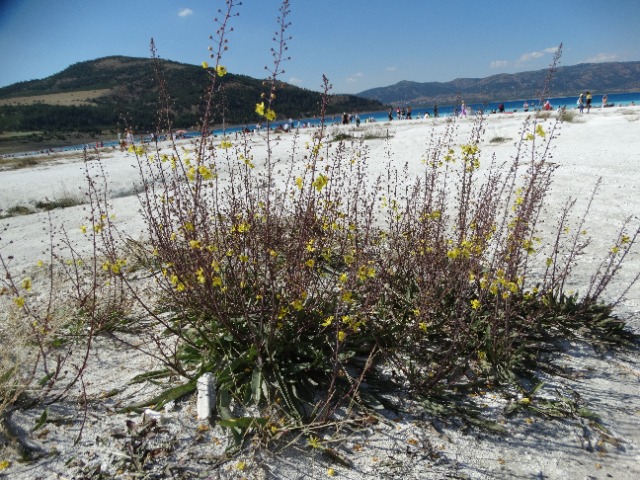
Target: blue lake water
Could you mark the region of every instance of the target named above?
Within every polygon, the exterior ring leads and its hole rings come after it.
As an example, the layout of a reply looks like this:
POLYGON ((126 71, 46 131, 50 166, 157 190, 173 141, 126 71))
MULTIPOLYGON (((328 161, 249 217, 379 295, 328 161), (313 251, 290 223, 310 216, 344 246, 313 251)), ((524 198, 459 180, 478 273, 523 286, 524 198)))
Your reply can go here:
MULTIPOLYGON (((541 108, 539 99, 523 99, 514 101, 496 102, 481 104, 467 104, 468 112, 475 112, 480 110, 487 112, 497 111, 500 103, 504 103, 505 112, 524 112, 523 104, 527 101, 530 111, 541 108)), ((622 93, 608 95, 607 104, 613 104, 617 106, 640 105, 640 92, 622 93)), ((563 106, 568 109, 576 107, 578 96, 547 98, 554 110, 563 106)), ((388 122, 388 110, 373 112, 359 113, 362 123, 368 119, 378 122, 388 122)), ((433 108, 412 108, 412 119, 422 118, 427 112, 432 118, 434 113, 433 108)), ((457 106, 453 105, 438 106, 438 112, 441 117, 451 116, 455 114, 457 106)), ((309 118, 305 119, 293 119, 293 127, 303 123, 307 123, 315 126, 319 124, 320 120, 316 118, 309 118)), ((212 133, 219 135, 240 131, 243 127, 223 129, 216 129, 212 133)), ((592 109, 601 107, 603 94, 592 96, 592 109)), ((325 118, 326 123, 339 123, 342 118, 339 114, 325 118)), ((275 127, 289 122, 279 121, 271 125, 275 127)), ((396 119, 396 106, 393 110, 394 122, 396 119)), ((199 131, 189 135, 200 136, 199 131)), ((247 127, 253 129, 253 125, 247 127)))
MULTIPOLYGON (((607 103, 616 106, 640 105, 640 91, 630 93, 614 93, 608 95, 607 103)), ((540 99, 522 99, 504 102, 505 112, 524 112, 524 102, 529 103, 529 111, 540 109, 540 99)), ((576 108, 578 96, 547 98, 554 110, 561 107, 566 107, 567 109, 576 108)), ((388 121, 388 110, 383 111, 360 113, 359 115, 362 122, 368 121, 383 122, 388 121)), ((488 112, 497 111, 500 101, 483 104, 467 104, 468 114, 480 111, 488 112)), ((233 134, 245 128, 253 129, 256 125, 243 125, 220 129, 215 129, 211 132, 215 135, 233 134)), ((452 116, 457 112, 458 106, 452 105, 438 105, 438 112, 440 117, 452 116)), ((303 119, 293 119, 291 127, 299 126, 303 123, 312 126, 317 126, 321 121, 317 118, 305 118, 303 119)), ((422 118, 427 112, 432 118, 434 114, 433 108, 418 108, 412 109, 412 119, 422 118)), ((601 108, 603 94, 593 95, 592 108, 601 108)), ((75 145, 62 148, 57 148, 56 151, 84 150, 85 145, 75 145)), ((340 122, 341 116, 337 116, 327 116, 325 120, 326 124, 340 122)), ((188 131, 184 136, 188 138, 200 137, 200 131, 188 131)), ((102 143, 106 147, 117 147, 119 143, 115 140, 102 143)), ((271 124, 274 128, 291 122, 287 121, 278 121, 271 124)), ((14 155, 18 156, 34 154, 40 152, 28 152, 14 155)), ((396 121, 396 106, 393 110, 394 121, 396 121)), ((86 145, 87 149, 94 145, 86 145)))

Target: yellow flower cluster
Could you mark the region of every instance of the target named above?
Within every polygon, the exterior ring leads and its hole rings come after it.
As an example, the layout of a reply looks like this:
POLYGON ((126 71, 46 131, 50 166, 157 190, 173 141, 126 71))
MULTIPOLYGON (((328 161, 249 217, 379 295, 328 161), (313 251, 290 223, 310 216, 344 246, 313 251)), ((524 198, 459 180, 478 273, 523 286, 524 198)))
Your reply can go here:
POLYGON ((102 263, 102 267, 104 271, 109 271, 115 275, 121 274, 123 269, 126 265, 126 259, 116 259, 115 263, 108 260, 102 263))
POLYGON ((218 65, 216 68, 216 73, 219 77, 223 77, 224 76, 228 73, 226 67, 222 66, 223 65, 218 65))
POLYGON ((504 300, 514 294, 518 293, 521 289, 524 280, 521 276, 516 279, 510 279, 506 278, 504 270, 498 269, 494 278, 490 279, 486 273, 484 273, 479 282, 481 290, 488 290, 493 295, 500 295, 504 300))
POLYGON ((312 184, 315 189, 319 192, 327 185, 329 180, 327 176, 320 174, 314 181, 312 184))
POLYGON ((276 117, 276 113, 272 109, 268 108, 267 107, 265 111, 265 106, 264 102, 263 102, 256 104, 255 112, 259 115, 264 117, 269 121, 273 121, 276 117))
POLYGON ((461 146, 462 156, 466 171, 471 173, 479 168, 480 164, 478 157, 479 149, 477 145, 471 145, 467 144, 461 146))

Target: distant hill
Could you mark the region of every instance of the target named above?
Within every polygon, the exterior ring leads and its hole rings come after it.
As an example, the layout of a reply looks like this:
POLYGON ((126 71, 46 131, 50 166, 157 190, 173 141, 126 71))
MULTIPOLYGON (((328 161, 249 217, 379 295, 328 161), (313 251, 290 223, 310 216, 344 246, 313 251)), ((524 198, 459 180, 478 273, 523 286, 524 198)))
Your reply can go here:
MULTIPOLYGON (((435 103, 449 105, 457 103, 460 97, 468 103, 474 103, 536 98, 540 93, 549 72, 545 69, 541 70, 511 74, 499 74, 484 78, 463 78, 445 82, 428 82, 424 83, 403 81, 390 86, 371 89, 358 93, 357 96, 379 101, 385 104, 400 105, 411 104, 415 106, 431 106, 435 103)), ((558 67, 550 86, 550 97, 577 95, 587 90, 598 93, 634 92, 640 91, 640 62, 610 62, 581 64, 572 66, 558 67)))
MULTIPOLYGON (((20 82, 0 89, 0 131, 42 131, 47 132, 72 131, 96 134, 128 125, 139 131, 150 131, 156 129, 157 119, 158 92, 153 59, 113 56, 74 64, 61 72, 40 80, 20 82)), ((163 60, 159 63, 171 102, 173 123, 176 128, 191 128, 201 124, 203 94, 209 82, 208 73, 202 67, 163 60)), ((260 120, 254 110, 261 94, 267 90, 262 80, 229 73, 220 79, 220 89, 216 95, 216 113, 209 123, 212 127, 223 122, 230 124, 250 124, 260 120)), ((280 119, 314 116, 320 113, 320 93, 281 83, 278 88, 275 109, 280 119)), ((335 95, 330 98, 328 113, 381 110, 384 106, 376 100, 365 99, 352 95, 335 95)))

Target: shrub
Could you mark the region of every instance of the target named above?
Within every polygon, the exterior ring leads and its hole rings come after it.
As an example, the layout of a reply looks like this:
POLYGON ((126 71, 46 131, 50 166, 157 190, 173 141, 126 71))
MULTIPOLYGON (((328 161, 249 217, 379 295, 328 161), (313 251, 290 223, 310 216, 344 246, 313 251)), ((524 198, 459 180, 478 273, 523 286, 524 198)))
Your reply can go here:
POLYGON ((48 198, 44 200, 36 202, 35 207, 47 211, 56 209, 61 208, 66 208, 79 205, 83 203, 82 199, 77 196, 64 195, 58 198, 50 200, 48 198))
POLYGON ((580 121, 577 116, 575 111, 571 110, 564 110, 560 112, 560 117, 563 122, 570 123, 579 123, 580 121))
MULTIPOLYGON (((477 115, 470 139, 456 148, 456 120, 451 118, 443 137, 432 140, 424 155, 424 170, 414 178, 387 158, 386 174, 374 177, 369 170, 373 160, 363 139, 330 137, 323 121, 300 155, 294 150, 286 163, 272 157, 270 121, 275 118, 276 94, 283 58, 276 53, 270 78, 255 111, 265 119, 266 159, 253 158, 251 136, 241 135, 234 142, 203 136, 192 152, 175 148, 170 155, 154 149, 134 148, 144 190, 140 195, 149 241, 151 272, 156 276, 161 308, 146 304, 145 310, 158 327, 148 332, 148 353, 161 356, 167 368, 189 380, 178 392, 194 391, 196 377, 212 371, 217 379, 219 416, 235 434, 285 415, 298 424, 329 419, 340 408, 374 402, 374 385, 391 385, 433 398, 468 384, 468 375, 495 386, 532 373, 541 350, 562 336, 581 335, 591 338, 625 339, 624 324, 610 317, 610 307, 597 305, 598 297, 637 238, 637 230, 620 234, 617 251, 604 260, 606 267, 593 278, 591 293, 582 299, 567 294, 563 288, 575 261, 588 242, 583 236, 565 234, 571 206, 563 211, 548 249, 539 237, 538 224, 555 167, 548 162, 549 147, 564 116, 544 128, 535 116, 526 118, 510 165, 491 165, 484 180, 478 175, 484 118, 477 115), (395 381, 387 378, 388 368, 396 373, 395 381)), ((232 1, 226 16, 221 25, 205 110, 209 113, 216 93, 232 1)), ((277 52, 286 51, 288 2, 282 4, 277 52)), ((177 393, 173 390, 152 402, 158 407, 177 393)), ((321 120, 331 86, 325 78, 321 120)))
MULTIPOLYGON (((479 174, 484 117, 476 116, 470 138, 458 146, 456 118, 448 119, 443 136, 429 140, 419 175, 409 175, 409 165, 372 157, 364 139, 344 138, 331 142, 323 119, 331 84, 324 78, 319 129, 298 151, 299 133, 293 133, 293 148, 287 161, 274 157, 270 122, 276 118, 278 84, 288 40, 288 1, 283 2, 270 76, 255 109, 265 122, 266 157, 253 158, 251 136, 242 133, 234 141, 204 135, 225 70, 221 62, 235 2, 229 1, 218 28, 206 98, 202 135, 192 151, 174 146, 170 153, 148 146, 133 147, 143 189, 139 195, 149 248, 129 244, 137 267, 123 257, 121 236, 111 218, 106 188, 96 182, 106 175, 87 172, 90 217, 87 227, 95 256, 81 266, 75 260, 66 271, 93 334, 104 324, 103 315, 132 295, 144 313, 144 329, 140 327, 135 347, 161 359, 169 372, 182 376, 186 383, 148 401, 158 408, 171 399, 194 390, 196 378, 210 371, 216 376, 218 420, 241 442, 247 429, 286 424, 295 427, 349 413, 354 407, 379 405, 386 400, 377 394, 385 388, 404 389, 424 398, 435 398, 484 386, 516 382, 520 375, 531 376, 540 354, 561 338, 582 336, 595 343, 625 342, 624 324, 611 316, 611 307, 597 302, 640 233, 626 224, 582 299, 563 290, 572 268, 589 241, 580 233, 567 233, 571 203, 562 211, 548 247, 539 236, 539 224, 554 169, 549 160, 550 144, 566 114, 545 128, 535 117, 525 119, 510 165, 488 165, 486 177, 479 174), (136 293, 137 268, 147 268, 155 281, 157 297, 148 299, 136 293), (387 162, 384 174, 377 176, 371 172, 372 162, 387 162), (97 294, 105 288, 111 301, 100 303, 97 294), (92 282, 85 283, 84 264, 92 282)), ((167 94, 159 114, 169 132, 172 128, 167 94)), ((9 283, 8 292, 19 299, 18 286, 9 283)), ((159 91, 164 92, 160 73, 159 91)))
POLYGON ((36 212, 29 207, 21 205, 15 205, 15 206, 8 208, 4 213, 0 215, 0 218, 4 218, 23 215, 28 215, 36 212))

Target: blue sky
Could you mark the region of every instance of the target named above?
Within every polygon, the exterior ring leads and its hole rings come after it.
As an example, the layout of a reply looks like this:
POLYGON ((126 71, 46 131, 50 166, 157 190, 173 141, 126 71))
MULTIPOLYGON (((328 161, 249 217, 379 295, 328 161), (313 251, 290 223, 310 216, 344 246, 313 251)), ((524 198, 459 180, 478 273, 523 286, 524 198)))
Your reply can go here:
MULTIPOLYGON (((323 73, 329 77, 335 93, 353 93, 406 80, 421 82, 450 80, 462 77, 480 77, 546 68, 551 61, 554 49, 563 41, 564 47, 561 65, 572 65, 585 62, 640 60, 640 0, 536 0, 528 2, 517 0, 291 0, 289 61, 281 79, 308 89, 320 90, 323 73)), ((0 0, 0 86, 50 76, 77 62, 113 55, 149 57, 149 41, 153 37, 161 58, 198 65, 208 58, 209 35, 215 35, 217 9, 225 6, 222 0, 0 0)), ((229 49, 222 62, 229 71, 260 78, 265 75, 264 67, 271 64, 271 39, 277 27, 279 0, 243 0, 237 11, 241 15, 231 21, 235 31, 229 34, 229 49)))

